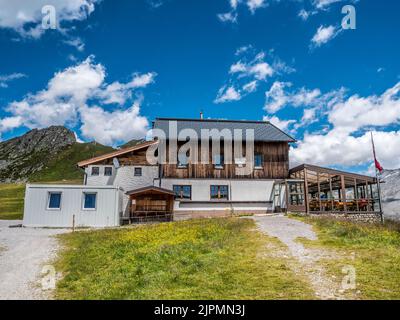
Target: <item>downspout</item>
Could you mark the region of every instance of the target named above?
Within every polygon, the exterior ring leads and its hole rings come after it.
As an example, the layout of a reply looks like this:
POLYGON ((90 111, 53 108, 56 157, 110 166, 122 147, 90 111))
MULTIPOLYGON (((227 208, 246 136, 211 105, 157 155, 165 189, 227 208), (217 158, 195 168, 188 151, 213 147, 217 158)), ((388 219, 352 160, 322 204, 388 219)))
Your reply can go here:
POLYGON ((87 185, 87 175, 86 170, 81 167, 77 165, 75 166, 82 171, 83 171, 84 175, 84 185, 87 185))
POLYGON ((163 173, 162 172, 163 169, 162 164, 160 164, 158 165, 159 169, 159 186, 161 189, 162 181, 161 183, 163 173))

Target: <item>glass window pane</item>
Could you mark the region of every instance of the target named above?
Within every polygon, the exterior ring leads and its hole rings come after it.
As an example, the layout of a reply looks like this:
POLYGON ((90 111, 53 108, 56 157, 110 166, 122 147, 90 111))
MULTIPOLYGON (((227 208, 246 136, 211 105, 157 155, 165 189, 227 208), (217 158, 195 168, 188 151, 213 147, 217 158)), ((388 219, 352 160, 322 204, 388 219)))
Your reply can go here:
POLYGON ((226 200, 228 200, 228 186, 216 186, 214 185, 210 187, 210 195, 211 199, 226 200))
POLYGON ((142 168, 135 168, 134 171, 134 175, 137 176, 142 176, 142 168))
POLYGON ((84 209, 95 209, 96 207, 96 194, 92 193, 85 193, 84 204, 84 209))
POLYGON ((104 172, 105 176, 112 176, 112 167, 105 167, 105 171, 104 172))
POLYGON ((183 190, 182 194, 184 199, 190 199, 191 197, 191 186, 183 186, 182 189, 183 190))
POLYGON ((92 167, 91 175, 96 176, 100 175, 99 174, 99 167, 92 167))
POLYGON ((188 164, 188 156, 184 153, 179 153, 178 156, 178 166, 187 166, 188 164))
POLYGON ((51 209, 60 209, 61 201, 61 193, 50 193, 49 198, 49 203, 48 208, 51 209))
POLYGON ((257 167, 262 167, 263 163, 263 158, 262 154, 255 154, 254 161, 254 166, 257 167))
POLYGON ((191 199, 191 186, 187 185, 183 186, 181 185, 174 185, 173 188, 176 198, 181 199, 191 199))
POLYGON ((224 155, 222 154, 218 154, 220 155, 214 155, 214 165, 217 167, 222 167, 224 164, 224 155))

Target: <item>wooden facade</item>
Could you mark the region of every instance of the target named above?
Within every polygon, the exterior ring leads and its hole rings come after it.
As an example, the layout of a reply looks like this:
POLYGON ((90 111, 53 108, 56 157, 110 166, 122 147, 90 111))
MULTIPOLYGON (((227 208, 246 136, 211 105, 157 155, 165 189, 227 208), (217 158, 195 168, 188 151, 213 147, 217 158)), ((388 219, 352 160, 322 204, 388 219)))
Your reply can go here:
POLYGON ((173 218, 174 196, 174 192, 172 191, 152 186, 130 191, 132 192, 126 192, 130 199, 130 222, 166 221, 171 221, 173 218))
MULTIPOLYGON (((236 175, 237 164, 224 164, 221 168, 217 168, 212 162, 212 149, 210 144, 209 159, 209 164, 189 164, 184 168, 180 167, 176 164, 165 164, 161 165, 161 178, 191 178, 195 179, 199 178, 210 179, 238 179, 242 178, 267 179, 284 179, 289 177, 289 146, 287 142, 255 142, 254 150, 255 154, 262 154, 262 167, 258 168, 254 168, 253 172, 249 175, 245 176, 241 175, 236 175)), ((147 148, 136 150, 116 156, 121 166, 134 166, 149 165, 146 159, 147 148)), ((104 165, 113 165, 113 158, 107 158, 91 164, 104 165)), ((221 145, 221 154, 223 149, 221 145)), ((167 148, 167 156, 168 154, 168 146, 167 148)), ((245 150, 245 145, 242 149, 245 150)))
MULTIPOLYGON (((249 175, 245 176, 236 174, 237 164, 225 164, 220 168, 215 166, 212 162, 212 156, 211 147, 210 145, 209 160, 209 164, 188 164, 185 168, 181 168, 176 164, 166 164, 162 165, 162 178, 191 178, 195 179, 199 178, 210 179, 238 179, 242 178, 267 179, 283 179, 288 177, 289 173, 289 156, 288 158, 289 146, 287 142, 275 142, 271 143, 263 142, 255 142, 254 153, 262 155, 262 167, 258 168, 254 168, 253 172, 249 175)), ((223 149, 221 145, 221 155, 223 149)), ((232 158, 234 163, 234 157, 232 154, 232 158)), ((245 146, 243 146, 243 150, 245 150, 245 146)))

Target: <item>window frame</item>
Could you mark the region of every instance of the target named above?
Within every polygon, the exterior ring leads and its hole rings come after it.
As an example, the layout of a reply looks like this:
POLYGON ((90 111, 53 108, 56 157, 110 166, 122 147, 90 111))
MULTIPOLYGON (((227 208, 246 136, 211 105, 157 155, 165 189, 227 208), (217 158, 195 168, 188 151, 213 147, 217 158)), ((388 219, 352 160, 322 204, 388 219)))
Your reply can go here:
POLYGON ((175 199, 180 200, 192 200, 192 185, 173 185, 173 190, 175 194, 175 199), (185 198, 177 195, 175 191, 175 187, 176 189, 177 187, 181 188, 181 192, 183 193, 183 188, 185 187, 189 187, 190 191, 190 193, 189 198, 185 198))
POLYGON ((92 166, 91 169, 91 176, 100 176, 100 167, 98 166, 92 166), (95 174, 93 173, 94 169, 97 169, 98 173, 97 171, 97 174, 95 174))
POLYGON ((82 203, 82 210, 85 211, 96 211, 97 209, 97 197, 98 193, 96 192, 85 191, 83 192, 82 203), (95 195, 95 201, 94 208, 87 208, 85 207, 86 199, 86 195, 95 195))
POLYGON ((113 174, 113 167, 109 166, 105 166, 107 167, 104 167, 104 176, 112 176, 113 174), (106 174, 107 171, 105 170, 110 169, 110 174, 106 174))
POLYGON ((254 156, 254 169, 261 170, 259 169, 263 169, 264 157, 265 156, 261 153, 256 153, 254 156), (259 156, 261 157, 261 165, 259 166, 256 165, 256 157, 259 156))
POLYGON ((46 210, 51 211, 61 211, 62 199, 62 192, 60 191, 49 191, 48 194, 48 198, 47 203, 46 210), (50 208, 50 204, 51 196, 52 195, 54 194, 58 194, 60 195, 60 199, 59 206, 58 208, 50 208))
POLYGON ((137 177, 142 177, 143 175, 143 168, 141 167, 134 167, 134 176, 137 177), (138 173, 137 172, 138 169, 140 172, 140 174, 138 173))
POLYGON ((210 185, 210 200, 213 201, 229 201, 229 185, 210 185), (226 198, 213 198, 212 195, 212 191, 213 187, 217 187, 217 193, 221 194, 221 189, 222 187, 226 187, 226 198))
POLYGON ((224 162, 224 153, 220 154, 214 155, 214 162, 216 162, 215 159, 215 157, 219 157, 220 164, 219 162, 219 164, 215 163, 214 164, 214 168, 218 170, 223 170, 224 168, 225 162, 224 164, 225 160, 224 162))
POLYGON ((177 158, 177 168, 180 169, 187 169, 189 164, 189 155, 188 157, 186 153, 185 155, 185 159, 186 163, 182 163, 180 157, 178 156, 182 155, 178 153, 177 158))

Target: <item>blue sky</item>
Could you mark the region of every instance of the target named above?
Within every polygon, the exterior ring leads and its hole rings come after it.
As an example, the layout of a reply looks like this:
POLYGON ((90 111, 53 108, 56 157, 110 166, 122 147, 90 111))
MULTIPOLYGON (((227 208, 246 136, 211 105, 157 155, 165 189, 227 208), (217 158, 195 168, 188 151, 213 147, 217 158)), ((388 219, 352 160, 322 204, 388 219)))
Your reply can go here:
POLYGON ((371 150, 368 131, 374 131, 378 154, 383 165, 388 168, 400 167, 400 38, 399 2, 395 1, 361 0, 357 1, 343 0, 157 0, 113 1, 77 0, 73 4, 65 0, 49 1, 40 0, 26 1, 0 0, 0 136, 3 141, 30 130, 54 124, 65 125, 75 131, 80 139, 86 141, 96 140, 105 144, 117 145, 126 140, 142 137, 155 117, 179 117, 198 118, 201 110, 210 118, 269 120, 296 137, 298 142, 291 151, 291 163, 308 162, 363 172, 370 170, 371 150), (59 24, 55 30, 43 30, 41 8, 46 4, 54 4, 59 24), (356 30, 342 30, 343 6, 351 4, 356 9, 356 30))

